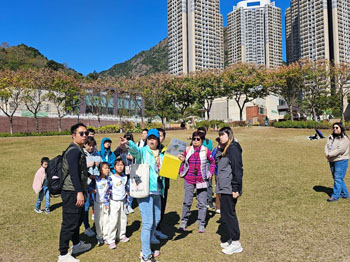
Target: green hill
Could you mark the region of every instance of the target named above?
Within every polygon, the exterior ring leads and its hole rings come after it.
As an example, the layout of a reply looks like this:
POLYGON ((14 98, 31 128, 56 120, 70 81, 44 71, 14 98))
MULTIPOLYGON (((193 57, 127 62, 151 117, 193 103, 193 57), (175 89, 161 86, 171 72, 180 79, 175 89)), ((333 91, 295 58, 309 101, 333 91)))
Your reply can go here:
POLYGON ((137 76, 148 75, 153 73, 164 72, 168 72, 168 38, 166 38, 160 42, 149 50, 140 52, 132 58, 122 63, 117 64, 111 67, 110 69, 100 72, 100 76, 105 77, 113 77, 126 76, 128 77, 133 76, 137 76))
POLYGON ((49 60, 36 49, 28 46, 24 44, 21 44, 17 46, 10 46, 6 43, 3 43, 0 47, 0 69, 9 69, 14 70, 21 69, 36 68, 37 69, 46 67, 55 70, 62 70, 64 71, 79 74, 74 69, 69 68, 65 65, 57 62, 53 60, 49 60))

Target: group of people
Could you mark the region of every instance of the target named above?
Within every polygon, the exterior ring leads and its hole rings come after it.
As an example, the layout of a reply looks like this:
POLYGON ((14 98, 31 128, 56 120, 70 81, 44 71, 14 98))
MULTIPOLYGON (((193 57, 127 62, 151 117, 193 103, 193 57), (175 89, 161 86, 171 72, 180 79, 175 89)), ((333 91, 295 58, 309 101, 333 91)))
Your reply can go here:
MULTIPOLYGON (((141 140, 135 144, 132 133, 126 133, 120 140, 120 145, 112 152, 112 140, 108 138, 102 138, 100 150, 97 149, 93 130, 88 130, 84 124, 79 123, 71 127, 72 142, 63 155, 62 170, 64 181, 61 194, 63 211, 59 247, 60 255, 57 261, 80 261, 73 256, 91 249, 91 244, 80 241, 79 236, 80 225, 84 222, 85 228, 85 234, 91 237, 96 234, 98 245, 108 244, 110 249, 116 248, 116 242, 126 242, 130 239, 126 236, 127 214, 134 212, 132 206, 133 200, 129 193, 130 178, 129 177, 131 165, 136 164, 147 163, 149 167, 149 195, 144 198, 138 198, 137 202, 142 220, 140 262, 150 262, 160 255, 159 250, 151 250, 151 244, 158 244, 169 237, 160 230, 166 207, 169 185, 169 179, 159 175, 166 149, 162 143, 165 139, 166 133, 164 129, 142 130, 141 140), (92 201, 96 233, 90 228, 88 212, 92 201), (72 253, 68 252, 70 240, 73 242, 72 253)), ((221 220, 226 226, 226 241, 220 244, 224 254, 230 254, 237 253, 243 250, 239 240, 240 234, 235 208, 238 198, 242 193, 242 182, 243 170, 241 146, 234 137, 231 128, 225 127, 219 130, 217 141, 218 145, 213 149, 212 141, 206 138, 206 128, 200 128, 191 135, 191 145, 187 147, 185 152, 178 157, 182 163, 179 172, 180 176, 184 179, 184 198, 179 231, 186 231, 195 190, 198 204, 198 233, 205 233, 207 208, 216 208, 216 212, 221 214, 221 220), (213 193, 212 180, 214 176, 216 180, 216 207, 213 206, 213 193)), ((46 201, 45 210, 49 214, 49 196, 45 172, 49 159, 43 157, 41 167, 35 176, 33 187, 39 195, 34 211, 41 213, 40 204, 44 195, 46 201)))

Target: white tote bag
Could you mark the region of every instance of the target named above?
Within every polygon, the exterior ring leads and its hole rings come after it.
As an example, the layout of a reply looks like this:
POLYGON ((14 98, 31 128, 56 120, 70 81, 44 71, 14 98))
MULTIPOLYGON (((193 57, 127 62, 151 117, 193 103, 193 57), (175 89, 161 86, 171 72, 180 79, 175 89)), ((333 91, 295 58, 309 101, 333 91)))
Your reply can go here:
POLYGON ((130 170, 130 196, 134 198, 144 198, 148 196, 149 196, 149 164, 143 163, 142 160, 142 156, 141 159, 141 164, 132 164, 130 170))

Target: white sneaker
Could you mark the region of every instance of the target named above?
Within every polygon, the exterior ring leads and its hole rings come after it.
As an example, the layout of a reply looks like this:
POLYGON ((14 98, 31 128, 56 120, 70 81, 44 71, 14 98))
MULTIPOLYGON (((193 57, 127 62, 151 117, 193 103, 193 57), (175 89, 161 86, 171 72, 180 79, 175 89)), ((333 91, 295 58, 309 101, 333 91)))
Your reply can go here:
POLYGON ((80 262, 80 260, 75 258, 70 254, 69 253, 63 256, 59 255, 61 256, 58 256, 58 262, 80 262))
POLYGON ((156 237, 159 239, 163 240, 168 239, 168 236, 160 231, 156 230, 155 233, 156 237))
POLYGON ((85 230, 84 233, 86 235, 89 237, 95 236, 95 232, 90 228, 89 228, 85 230))
POLYGON ((77 245, 74 245, 72 248, 72 255, 75 254, 82 253, 91 249, 91 244, 89 243, 84 243, 83 241, 79 241, 81 242, 77 245))
POLYGON ((238 241, 232 241, 232 243, 227 247, 223 249, 222 250, 223 253, 229 255, 233 254, 234 253, 239 253, 243 251, 243 249, 240 242, 238 241))
POLYGON ((41 213, 44 212, 40 209, 35 208, 34 211, 37 213, 41 213))
POLYGON ((134 209, 130 206, 127 207, 128 214, 134 213, 134 209))
POLYGON ((221 212, 220 209, 217 209, 216 212, 218 214, 222 213, 221 212))
POLYGON ((225 243, 220 243, 221 248, 225 249, 226 248, 230 245, 229 244, 228 242, 223 242, 225 243))

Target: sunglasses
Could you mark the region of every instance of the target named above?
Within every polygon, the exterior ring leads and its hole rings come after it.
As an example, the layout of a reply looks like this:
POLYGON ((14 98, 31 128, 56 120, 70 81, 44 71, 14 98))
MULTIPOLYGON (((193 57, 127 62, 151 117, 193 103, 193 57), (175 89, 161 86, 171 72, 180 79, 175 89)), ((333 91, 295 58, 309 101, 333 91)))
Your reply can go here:
POLYGON ((192 138, 192 141, 201 141, 201 139, 199 138, 192 138))
POLYGON ((339 127, 335 126, 334 125, 333 129, 339 129, 339 127))
POLYGON ((89 132, 85 131, 87 132, 80 131, 82 132, 78 132, 78 133, 82 138, 85 134, 85 136, 88 136, 89 132))

